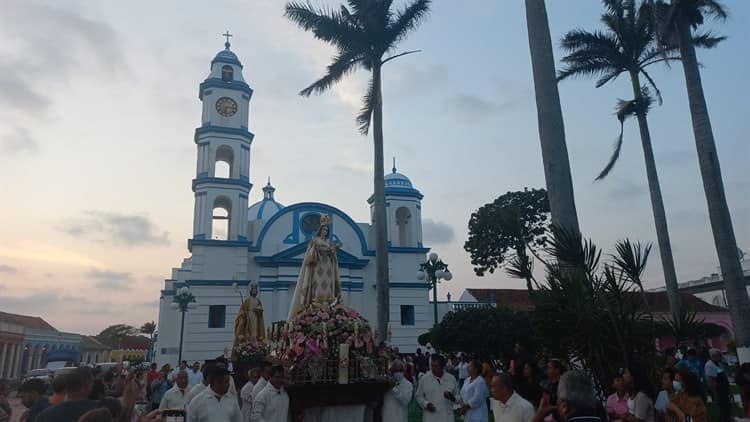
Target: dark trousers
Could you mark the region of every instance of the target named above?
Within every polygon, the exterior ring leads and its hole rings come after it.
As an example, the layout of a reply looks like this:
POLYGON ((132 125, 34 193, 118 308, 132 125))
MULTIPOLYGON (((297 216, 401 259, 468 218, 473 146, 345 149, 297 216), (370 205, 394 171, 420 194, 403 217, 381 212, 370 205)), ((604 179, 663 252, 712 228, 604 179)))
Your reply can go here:
POLYGON ((721 394, 718 399, 717 404, 719 411, 718 422, 729 422, 732 420, 731 413, 731 404, 729 395, 725 394, 721 394))

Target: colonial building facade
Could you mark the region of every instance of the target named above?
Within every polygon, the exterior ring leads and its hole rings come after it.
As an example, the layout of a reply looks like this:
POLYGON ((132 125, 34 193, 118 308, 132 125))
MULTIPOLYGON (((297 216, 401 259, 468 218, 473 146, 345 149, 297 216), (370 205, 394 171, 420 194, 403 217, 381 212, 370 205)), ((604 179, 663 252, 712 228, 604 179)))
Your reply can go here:
MULTIPOLYGON (((244 292, 251 283, 258 282, 267 324, 286 319, 307 243, 317 229, 321 215, 330 215, 332 240, 344 243, 338 254, 344 300, 374 323, 376 319, 374 234, 371 222, 356 222, 344 211, 333 205, 315 202, 298 203, 284 206, 276 198, 276 189, 268 182, 262 189, 262 200, 249 206, 248 201, 253 185, 250 178, 251 156, 254 134, 249 131, 249 105, 253 91, 242 76, 243 65, 227 43, 211 62, 210 75, 199 85, 199 98, 202 103, 202 120, 193 137, 197 148, 196 177, 191 181, 195 197, 193 235, 187 242, 190 255, 165 283, 161 292, 155 360, 160 363, 175 362, 179 352, 182 315, 170 306, 177 290, 187 286, 196 298, 195 307, 186 312, 184 322, 183 359, 194 360, 212 358, 232 347, 233 323, 241 302, 235 284, 244 292)), ((390 279, 390 327, 392 343, 408 353, 417 347, 416 338, 431 326, 428 299, 428 284, 416 280, 416 272, 429 250, 422 244, 421 201, 423 196, 407 177, 394 168, 385 178, 388 221, 388 244, 390 279)), ((371 196, 367 203, 373 208, 371 196)))

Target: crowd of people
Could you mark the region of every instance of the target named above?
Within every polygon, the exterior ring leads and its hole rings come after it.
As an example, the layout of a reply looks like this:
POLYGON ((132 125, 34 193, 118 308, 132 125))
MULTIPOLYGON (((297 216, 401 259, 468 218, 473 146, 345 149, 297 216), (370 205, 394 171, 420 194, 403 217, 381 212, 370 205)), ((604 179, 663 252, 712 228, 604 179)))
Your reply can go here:
MULTIPOLYGON (((667 351, 663 367, 659 369, 660 384, 658 389, 655 375, 641 368, 622 368, 612 377, 608 392, 595 389, 591 377, 579 371, 566 371, 564 363, 555 359, 530 359, 517 352, 516 358, 505 362, 463 354, 445 356, 420 350, 413 356, 400 357, 393 367, 404 374, 396 379, 401 383, 415 386, 414 399, 422 410, 424 422, 454 421, 454 415, 459 413, 466 422, 486 422, 492 412, 495 421, 514 422, 576 420, 626 422, 708 422, 707 402, 716 405, 718 422, 728 422, 734 419, 731 413, 733 397, 730 390, 729 371, 719 350, 706 350, 704 360, 694 348, 680 352, 667 351), (567 373, 568 384, 562 385, 567 373)), ((739 390, 744 418, 750 419, 750 363, 738 366, 734 378, 739 390)), ((388 393, 403 398, 398 401, 389 401, 389 405, 402 404, 399 413, 390 412, 394 417, 383 420, 405 421, 408 414, 408 395, 403 388, 397 387, 388 393)))
MULTIPOLYGON (((707 401, 717 406, 719 422, 730 422, 732 401, 728 372, 719 350, 711 350, 704 362, 693 348, 678 356, 667 355, 665 365, 660 371, 660 386, 656 388, 653 374, 636 367, 622 367, 612 378, 606 394, 596 388, 590 375, 577 370, 566 371, 565 365, 557 359, 529 359, 521 356, 506 362, 466 354, 444 355, 428 351, 402 355, 395 348, 389 357, 390 384, 382 403, 382 421, 407 421, 412 402, 421 408, 423 422, 454 422, 457 415, 467 422, 487 422, 491 413, 498 422, 602 421, 625 422, 708 422, 707 401)), ((264 362, 248 371, 248 382, 238 390, 231 375, 231 364, 221 357, 214 360, 189 364, 183 360, 178 367, 152 365, 148 368, 116 366, 108 370, 81 368, 54 378, 50 384, 40 379, 29 379, 18 388, 18 395, 26 409, 20 420, 24 422, 111 421, 163 422, 168 415, 181 416, 187 422, 227 421, 232 422, 286 422, 290 416, 289 397, 284 386, 284 368, 264 362)), ((738 367, 734 377, 740 392, 745 417, 749 417, 750 363, 738 367)), ((6 384, 0 382, 0 422, 9 422, 11 414, 6 384)))
MULTIPOLYGON (((51 384, 40 378, 27 379, 17 390, 17 394, 26 410, 18 420, 22 422, 156 422, 171 420, 194 422, 258 422, 287 421, 289 399, 283 387, 284 368, 266 363, 250 371, 250 380, 238 392, 230 372, 230 364, 224 357, 202 363, 196 361, 190 368, 185 360, 173 369, 167 364, 158 369, 153 363, 148 370, 141 367, 126 368, 118 365, 106 371, 99 368, 80 367, 53 378, 51 384)), ((13 411, 7 401, 8 393, 7 384, 0 381, 0 422, 9 422, 13 411)))

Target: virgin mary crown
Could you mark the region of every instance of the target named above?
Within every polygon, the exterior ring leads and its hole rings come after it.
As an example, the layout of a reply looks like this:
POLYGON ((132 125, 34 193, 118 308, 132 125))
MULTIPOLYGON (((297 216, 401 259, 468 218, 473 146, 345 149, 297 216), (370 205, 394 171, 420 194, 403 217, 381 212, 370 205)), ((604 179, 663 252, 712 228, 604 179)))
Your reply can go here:
POLYGON ((330 216, 327 214, 323 214, 322 216, 321 214, 319 225, 320 227, 325 226, 330 226, 331 220, 330 216))

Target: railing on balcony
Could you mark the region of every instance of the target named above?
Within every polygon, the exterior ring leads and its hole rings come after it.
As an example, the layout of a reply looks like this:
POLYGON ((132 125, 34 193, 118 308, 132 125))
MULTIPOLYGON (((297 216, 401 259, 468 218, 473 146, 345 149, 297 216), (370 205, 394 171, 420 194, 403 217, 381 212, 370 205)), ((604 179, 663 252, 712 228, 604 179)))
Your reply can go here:
POLYGON ((449 302, 451 312, 452 311, 459 311, 467 309, 475 308, 494 307, 498 306, 494 303, 478 302, 449 302))

